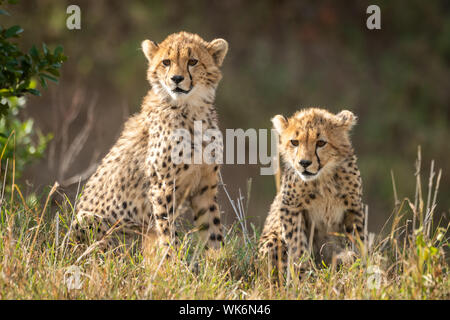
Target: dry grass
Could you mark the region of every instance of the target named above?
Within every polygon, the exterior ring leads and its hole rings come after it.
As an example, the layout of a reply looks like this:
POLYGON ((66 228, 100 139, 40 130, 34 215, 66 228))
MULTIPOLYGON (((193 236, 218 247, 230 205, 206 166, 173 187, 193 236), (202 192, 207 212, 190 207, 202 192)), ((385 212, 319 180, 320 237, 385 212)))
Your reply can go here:
POLYGON ((56 206, 47 205, 55 194, 55 187, 35 203, 26 203, 17 190, 8 198, 1 191, 0 240, 0 298, 5 299, 449 299, 448 264, 443 253, 449 246, 447 235, 448 227, 433 227, 432 222, 439 182, 432 169, 428 185, 427 202, 423 201, 419 160, 416 175, 418 188, 414 200, 397 198, 391 219, 386 223, 391 229, 376 237, 368 235, 369 243, 354 243, 364 254, 351 265, 340 268, 329 266, 316 267, 302 282, 291 272, 282 284, 275 282, 266 265, 256 260, 257 229, 252 225, 250 231, 245 220, 248 204, 242 196, 236 202, 230 198, 239 220, 226 230, 225 245, 220 251, 205 251, 192 234, 186 233, 182 238, 182 245, 173 259, 167 261, 159 248, 146 245, 144 250, 112 252, 100 252, 94 245, 87 251, 69 240, 69 226, 74 214, 74 204, 66 197, 56 206))

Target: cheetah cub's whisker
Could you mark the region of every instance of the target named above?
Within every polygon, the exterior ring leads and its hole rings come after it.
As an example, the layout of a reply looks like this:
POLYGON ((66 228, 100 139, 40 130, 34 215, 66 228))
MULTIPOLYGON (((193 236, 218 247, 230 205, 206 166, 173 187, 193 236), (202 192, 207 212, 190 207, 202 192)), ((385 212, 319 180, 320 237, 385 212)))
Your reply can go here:
MULTIPOLYGON (((352 112, 345 110, 336 115, 322 109, 310 108, 295 113, 291 118, 287 119, 281 115, 275 116, 272 120, 275 129, 279 135, 279 150, 285 164, 280 190, 276 196, 267 217, 259 245, 259 255, 261 259, 268 259, 272 267, 281 267, 281 271, 285 271, 289 260, 298 266, 303 256, 311 255, 320 266, 322 260, 329 265, 335 256, 339 263, 350 261, 355 254, 345 249, 346 243, 344 237, 339 237, 338 234, 358 235, 362 240, 363 234, 364 213, 362 202, 362 182, 349 136, 349 132, 356 122, 356 117, 352 112)), ((305 267, 301 266, 300 271, 305 267)))
POLYGON ((133 116, 125 123, 121 136, 102 161, 95 173, 88 181, 81 196, 73 228, 78 241, 86 241, 93 230, 97 239, 102 239, 111 226, 116 226, 113 234, 103 241, 107 247, 116 247, 120 240, 130 244, 138 235, 156 233, 161 244, 168 245, 177 245, 175 225, 176 212, 181 203, 188 204, 193 208, 195 224, 208 247, 218 248, 223 240, 219 208, 216 199, 219 168, 219 164, 193 164, 181 163, 175 164, 171 157, 171 152, 180 142, 173 139, 174 130, 184 129, 194 135, 194 121, 202 121, 204 129, 218 130, 217 114, 214 106, 215 90, 222 77, 220 69, 229 46, 224 39, 216 39, 208 43, 197 35, 185 32, 180 32, 169 36, 160 44, 145 39, 142 44, 142 49, 148 61, 147 79, 152 87, 144 99, 140 113, 133 116))

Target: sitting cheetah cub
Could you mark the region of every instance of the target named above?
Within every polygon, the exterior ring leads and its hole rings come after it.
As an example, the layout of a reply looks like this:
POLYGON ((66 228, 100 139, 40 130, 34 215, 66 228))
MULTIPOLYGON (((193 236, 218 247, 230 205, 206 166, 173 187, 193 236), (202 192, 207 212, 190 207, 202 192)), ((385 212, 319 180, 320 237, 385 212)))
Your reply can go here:
MULTIPOLYGON (((356 117, 352 112, 345 110, 336 115, 322 109, 311 108, 297 112, 291 118, 287 119, 280 115, 275 116, 272 120, 275 129, 279 135, 279 149, 286 166, 282 176, 281 187, 272 205, 263 230, 259 245, 259 256, 268 259, 272 266, 285 270, 289 258, 297 267, 300 258, 305 254, 311 254, 319 264, 321 260, 330 263, 334 254, 340 263, 351 259, 353 252, 344 249, 345 241, 337 233, 356 234, 362 239, 364 218, 362 200, 362 184, 353 149, 349 137, 349 132, 356 122, 356 117)), ((301 265, 299 270, 306 269, 301 265)))
POLYGON ((184 32, 169 35, 161 44, 146 39, 142 44, 142 49, 148 61, 147 77, 151 87, 143 102, 141 112, 131 117, 126 123, 119 139, 104 158, 94 174, 88 181, 80 199, 73 227, 78 241, 85 242, 90 232, 95 231, 96 237, 107 248, 116 247, 123 239, 127 244, 139 235, 157 234, 160 243, 166 245, 177 245, 174 221, 181 204, 188 204, 193 209, 195 223, 208 247, 218 248, 223 240, 219 208, 216 200, 219 166, 215 164, 188 164, 184 161, 176 165, 171 153, 180 142, 173 139, 175 130, 183 129, 194 135, 194 121, 201 121, 204 130, 211 129, 218 130, 218 121, 214 105, 215 91, 222 76, 220 69, 229 46, 224 39, 216 39, 208 43, 197 35, 184 32))

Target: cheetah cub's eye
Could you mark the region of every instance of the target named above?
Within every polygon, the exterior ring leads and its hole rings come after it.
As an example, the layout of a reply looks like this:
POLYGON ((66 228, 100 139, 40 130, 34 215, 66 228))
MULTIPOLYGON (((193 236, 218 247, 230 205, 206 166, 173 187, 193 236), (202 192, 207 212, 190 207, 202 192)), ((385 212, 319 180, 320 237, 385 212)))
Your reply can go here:
POLYGON ((323 140, 318 140, 317 143, 317 147, 321 147, 325 146, 327 142, 323 140))
POLYGON ((195 66, 197 64, 198 60, 196 59, 189 59, 188 61, 188 65, 191 66, 195 66))
POLYGON ((297 140, 293 140, 295 139, 291 140, 290 141, 292 145, 292 146, 297 147, 299 145, 299 141, 297 140))
POLYGON ((165 66, 169 66, 171 63, 172 62, 168 59, 166 59, 162 61, 163 65, 165 66))

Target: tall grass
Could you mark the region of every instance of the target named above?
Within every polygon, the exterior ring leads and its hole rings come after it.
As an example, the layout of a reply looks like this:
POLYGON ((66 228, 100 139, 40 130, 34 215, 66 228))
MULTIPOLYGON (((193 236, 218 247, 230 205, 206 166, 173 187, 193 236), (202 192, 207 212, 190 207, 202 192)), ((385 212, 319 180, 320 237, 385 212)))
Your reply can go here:
MULTIPOLYGON (((36 201, 27 203, 13 180, 10 196, 5 193, 6 180, 1 179, 0 204, 0 298, 5 299, 449 299, 448 263, 445 258, 445 251, 449 245, 447 236, 448 226, 433 225, 441 172, 436 175, 432 164, 426 191, 422 190, 421 163, 419 150, 415 179, 417 187, 414 198, 398 199, 394 176, 393 181, 395 201, 391 217, 382 232, 376 236, 367 232, 367 222, 365 230, 367 242, 354 244, 360 247, 362 254, 353 264, 339 268, 325 265, 317 266, 300 282, 294 273, 281 282, 273 281, 273 276, 265 263, 256 259, 257 242, 259 235, 258 228, 248 222, 246 217, 251 209, 249 201, 251 183, 248 184, 247 197, 239 190, 239 199, 232 199, 225 183, 221 183, 236 216, 236 222, 225 229, 225 246, 217 251, 206 251, 189 231, 181 235, 181 244, 175 256, 168 261, 161 249, 153 245, 154 241, 144 239, 142 250, 101 251, 95 246, 87 248, 70 241, 70 224, 76 211, 76 199, 70 199, 58 191, 56 184, 36 201)), ((4 160, 4 169, 13 170, 15 160, 4 160)))

